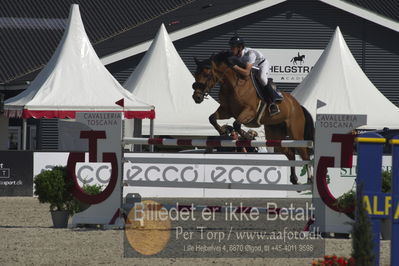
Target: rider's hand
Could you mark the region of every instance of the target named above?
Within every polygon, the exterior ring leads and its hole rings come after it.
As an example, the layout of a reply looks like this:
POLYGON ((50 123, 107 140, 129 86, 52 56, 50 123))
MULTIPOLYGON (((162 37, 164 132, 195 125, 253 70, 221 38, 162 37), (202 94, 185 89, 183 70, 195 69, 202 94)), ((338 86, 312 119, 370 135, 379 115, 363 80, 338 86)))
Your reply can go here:
POLYGON ((228 57, 226 60, 226 64, 228 67, 233 68, 236 64, 236 59, 232 57, 228 57))

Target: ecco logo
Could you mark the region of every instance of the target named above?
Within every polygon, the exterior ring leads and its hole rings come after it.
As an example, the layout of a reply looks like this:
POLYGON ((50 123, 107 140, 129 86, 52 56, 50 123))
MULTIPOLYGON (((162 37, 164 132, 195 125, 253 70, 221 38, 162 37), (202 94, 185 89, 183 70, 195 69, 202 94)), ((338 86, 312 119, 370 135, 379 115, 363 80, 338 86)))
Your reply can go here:
POLYGON ((79 167, 79 163, 77 166, 78 170, 77 171, 77 178, 83 183, 89 184, 95 180, 103 184, 108 184, 110 179, 111 173, 112 168, 108 165, 101 165, 97 167, 94 167, 90 165, 83 165, 79 167))
POLYGON ((200 176, 202 176, 207 172, 213 182, 218 183, 243 183, 258 184, 260 183, 275 184, 280 183, 282 175, 280 170, 276 167, 269 167, 265 168, 255 167, 246 167, 236 166, 232 167, 224 166, 218 166, 206 165, 199 169, 189 165, 178 165, 178 167, 170 165, 155 165, 125 164, 126 173, 125 176, 127 180, 137 181, 141 180, 146 181, 177 182, 197 182, 200 176))
MULTIPOLYGON (((90 184, 94 181, 98 181, 96 182, 103 184, 108 184, 111 176, 112 170, 109 163, 105 163, 101 164, 97 163, 93 163, 90 165, 82 163, 77 163, 76 166, 76 176, 81 183, 84 184, 90 184)), ((41 170, 41 172, 52 169, 57 165, 45 165, 44 169, 41 170)), ((0 169, 0 176, 1 174, 1 170, 3 169, 0 169)))
POLYGON ((134 179, 140 175, 147 181, 160 181, 175 182, 181 180, 185 182, 196 182, 198 178, 198 171, 191 166, 187 166, 182 168, 178 168, 174 166, 168 166, 161 170, 158 166, 151 166, 143 168, 137 165, 133 165, 127 170, 126 175, 127 180, 140 180, 140 178, 134 179), (156 178, 149 178, 154 176, 156 178))
POLYGON ((238 166, 230 168, 229 170, 224 167, 217 166, 211 173, 211 177, 212 181, 222 183, 226 183, 227 179, 232 183, 244 183, 245 180, 252 184, 258 184, 262 182, 262 178, 267 184, 276 184, 280 182, 281 178, 281 172, 275 167, 270 167, 264 170, 258 167, 251 167, 247 169, 238 166), (274 175, 278 175, 274 180, 269 178, 274 175))

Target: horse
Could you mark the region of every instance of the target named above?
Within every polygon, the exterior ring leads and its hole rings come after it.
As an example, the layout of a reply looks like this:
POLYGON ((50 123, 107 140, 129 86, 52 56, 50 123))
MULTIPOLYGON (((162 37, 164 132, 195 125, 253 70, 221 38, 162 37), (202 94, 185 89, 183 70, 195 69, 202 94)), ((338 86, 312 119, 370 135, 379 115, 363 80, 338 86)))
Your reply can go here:
POLYGON ((297 61, 300 61, 301 64, 303 64, 305 56, 306 55, 299 55, 299 54, 298 52, 298 56, 292 58, 290 62, 294 62, 292 63, 297 64, 297 61))
MULTIPOLYGON (((260 123, 254 126, 253 121, 257 115, 261 100, 257 93, 251 78, 241 76, 226 64, 226 60, 230 56, 230 52, 221 52, 212 56, 208 59, 201 61, 195 58, 197 68, 194 75, 195 81, 192 86, 194 90, 192 97, 197 104, 201 103, 215 86, 216 84, 220 84, 219 100, 220 106, 214 113, 209 116, 209 121, 220 135, 226 134, 216 120, 221 119, 229 119, 233 117, 236 118, 235 127, 243 125, 250 127, 258 127, 263 124, 267 139, 272 139, 281 140, 285 139, 302 140, 314 140, 314 125, 312 117, 308 111, 302 106, 298 102, 291 94, 283 92, 284 99, 279 103, 280 113, 270 116, 268 108, 266 108, 262 115, 256 119, 260 123)), ((295 149, 303 160, 310 160, 310 149, 306 148, 297 148, 275 147, 276 151, 285 154, 289 160, 295 160, 295 149)), ((297 184, 298 182, 294 167, 291 167, 290 180, 292 184, 297 184)), ((312 182, 310 174, 310 167, 307 165, 308 177, 308 183, 312 182)))

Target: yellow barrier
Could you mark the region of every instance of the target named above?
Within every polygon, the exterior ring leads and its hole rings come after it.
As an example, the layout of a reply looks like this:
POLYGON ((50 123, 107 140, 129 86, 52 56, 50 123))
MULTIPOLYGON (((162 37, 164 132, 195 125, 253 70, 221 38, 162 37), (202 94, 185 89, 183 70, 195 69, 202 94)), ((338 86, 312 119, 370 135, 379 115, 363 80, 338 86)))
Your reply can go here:
POLYGON ((372 138, 362 137, 358 137, 354 139, 356 140, 354 141, 359 142, 376 143, 386 143, 386 139, 384 138, 372 138))
POLYGON ((399 143, 399 139, 391 139, 390 142, 390 144, 398 145, 399 143))

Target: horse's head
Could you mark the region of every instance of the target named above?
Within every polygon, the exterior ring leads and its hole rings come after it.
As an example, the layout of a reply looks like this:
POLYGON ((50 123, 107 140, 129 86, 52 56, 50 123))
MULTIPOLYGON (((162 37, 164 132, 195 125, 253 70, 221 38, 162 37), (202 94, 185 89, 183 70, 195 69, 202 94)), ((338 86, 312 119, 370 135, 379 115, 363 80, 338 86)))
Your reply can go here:
POLYGON ((216 85, 216 82, 213 73, 213 64, 214 64, 211 59, 207 59, 202 61, 200 61, 196 58, 194 58, 197 67, 196 71, 194 75, 195 79, 195 81, 192 86, 194 90, 193 96, 192 96, 194 100, 197 104, 201 103, 204 99, 209 93, 212 88, 216 85))
POLYGON ((195 58, 194 59, 197 67, 195 74, 194 73, 195 81, 192 86, 193 90, 194 88, 193 98, 196 103, 201 103, 215 85, 222 80, 226 71, 227 65, 223 64, 224 60, 224 52, 212 56, 208 59, 201 61, 195 58))

